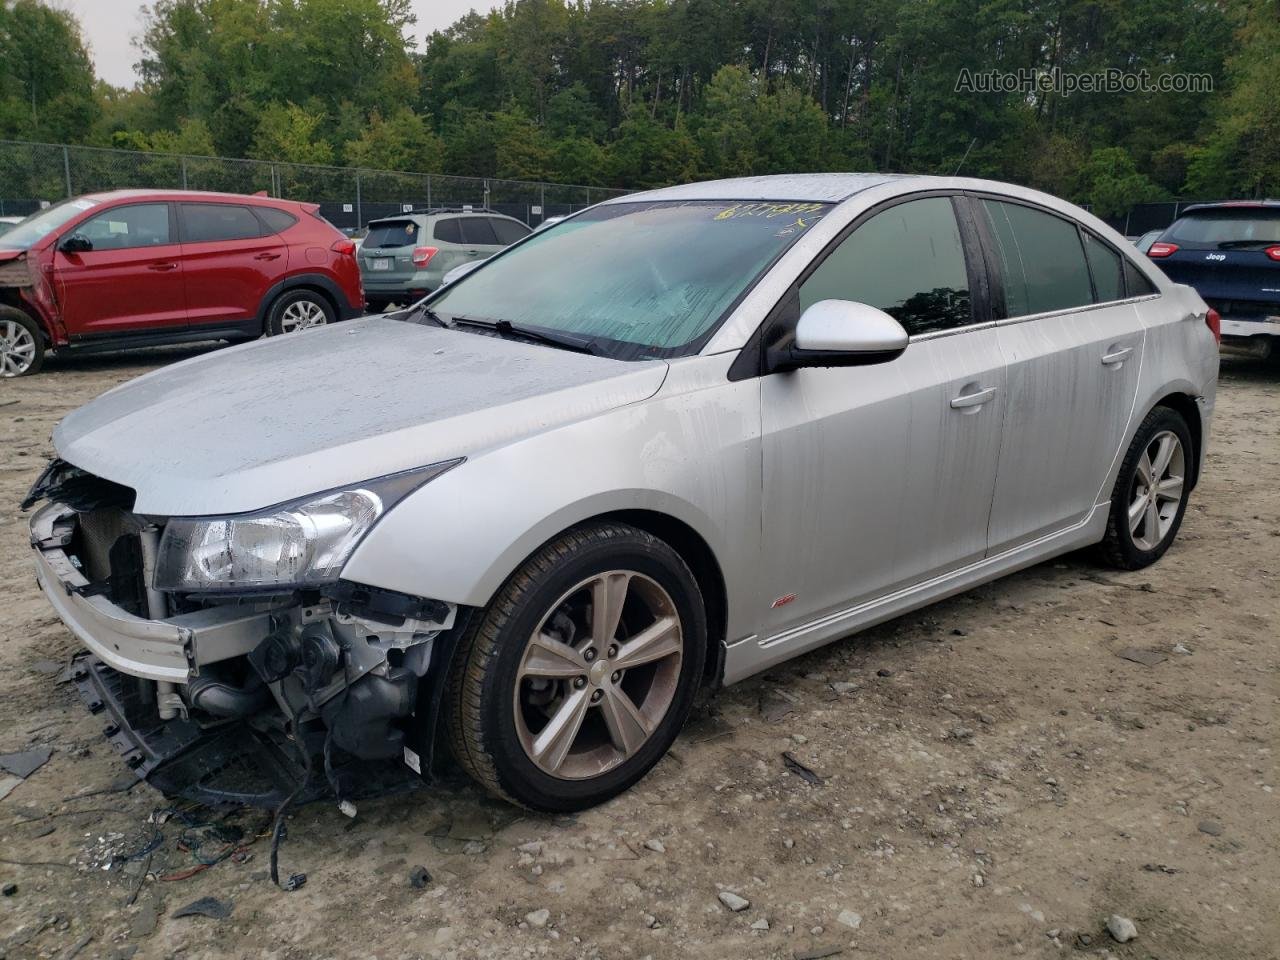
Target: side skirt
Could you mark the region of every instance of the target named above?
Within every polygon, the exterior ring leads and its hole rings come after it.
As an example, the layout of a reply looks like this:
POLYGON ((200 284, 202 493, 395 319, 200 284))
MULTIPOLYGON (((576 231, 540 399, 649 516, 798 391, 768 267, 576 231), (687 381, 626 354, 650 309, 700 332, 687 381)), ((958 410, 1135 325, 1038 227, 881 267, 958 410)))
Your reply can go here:
POLYGON ((1085 520, 1078 524, 936 578, 822 617, 769 637, 749 637, 728 647, 725 654, 724 684, 734 683, 828 643, 1053 557, 1099 542, 1105 534, 1110 503, 1098 504, 1085 520))

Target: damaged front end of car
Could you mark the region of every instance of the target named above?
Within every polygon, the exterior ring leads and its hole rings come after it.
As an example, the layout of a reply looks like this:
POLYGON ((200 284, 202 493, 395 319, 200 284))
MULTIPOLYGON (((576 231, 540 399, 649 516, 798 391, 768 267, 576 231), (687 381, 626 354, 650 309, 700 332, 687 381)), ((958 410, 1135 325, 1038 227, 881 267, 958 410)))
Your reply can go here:
POLYGON ((333 792, 341 800, 410 787, 432 774, 436 720, 461 611, 451 604, 346 581, 339 574, 361 538, 403 497, 461 461, 450 461, 327 492, 250 514, 215 517, 159 517, 134 513, 135 491, 55 459, 33 487, 23 508, 47 501, 30 519, 38 583, 60 617, 88 650, 72 662, 72 677, 90 710, 106 719, 104 732, 135 772, 164 792, 204 802, 235 802, 274 807, 296 791, 307 800, 333 792))

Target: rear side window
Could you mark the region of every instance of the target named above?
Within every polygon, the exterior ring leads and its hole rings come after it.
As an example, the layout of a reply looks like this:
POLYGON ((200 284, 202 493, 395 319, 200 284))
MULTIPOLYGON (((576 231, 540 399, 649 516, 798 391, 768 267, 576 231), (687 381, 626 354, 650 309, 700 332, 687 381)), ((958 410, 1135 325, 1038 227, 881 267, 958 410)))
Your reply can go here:
POLYGON ((1156 288, 1134 264, 1126 258, 1124 262, 1124 271, 1126 286, 1126 292, 1128 297, 1146 296, 1157 292, 1156 288))
POLYGON ((249 208, 230 204, 206 204, 184 203, 179 206, 182 230, 183 243, 194 243, 255 238, 263 235, 262 225, 249 208))
POLYGON ((298 222, 296 217, 284 211, 268 207, 255 207, 254 211, 270 233, 281 233, 288 229, 298 222))
POLYGON ((799 289, 801 311, 824 299, 852 300, 874 306, 894 316, 911 335, 964 326, 973 320, 964 247, 950 198, 934 197, 900 203, 864 222, 820 264, 799 289))
POLYGON ((1078 229, 1075 224, 1060 217, 1019 204, 983 199, 982 204, 995 239, 997 256, 1003 275, 1006 311, 1009 318, 1067 309, 1090 304, 1093 300, 1090 278, 1078 229))
POLYGON ((418 222, 411 220, 379 221, 368 226, 368 233, 363 243, 363 249, 385 249, 416 245, 419 232, 418 222))
POLYGON ((171 241, 168 203, 152 203, 115 207, 84 222, 74 229, 74 234, 87 238, 93 245, 94 251, 127 249, 166 244, 171 241))
POLYGON ((497 245, 498 241, 489 218, 481 217, 466 217, 460 219, 463 241, 468 244, 483 245, 497 245))
POLYGON ((1125 286, 1121 256, 1099 239, 1087 231, 1083 231, 1086 256, 1093 280, 1097 302, 1103 303, 1125 299, 1125 286))
POLYGON ((1178 220, 1160 237, 1161 241, 1192 249, 1224 249, 1257 250, 1280 244, 1280 209, 1220 208, 1189 215, 1178 220))
POLYGON ((531 232, 529 228, 514 220, 490 218, 490 223, 499 244, 509 245, 523 238, 531 232))
POLYGON ((461 221, 457 218, 436 221, 434 228, 433 238, 441 242, 456 243, 462 243, 461 221))

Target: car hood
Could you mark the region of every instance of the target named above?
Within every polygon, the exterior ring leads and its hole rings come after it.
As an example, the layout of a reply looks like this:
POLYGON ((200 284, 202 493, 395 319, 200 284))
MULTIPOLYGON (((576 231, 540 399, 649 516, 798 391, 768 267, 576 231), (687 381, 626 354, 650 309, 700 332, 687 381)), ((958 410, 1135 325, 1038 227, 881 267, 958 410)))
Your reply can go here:
POLYGON ((52 436, 58 456, 79 468, 136 490, 136 512, 167 516, 247 512, 325 490, 480 451, 652 396, 663 382, 668 367, 663 361, 624 362, 538 345, 383 318, 372 317, 227 349, 168 366, 115 388, 64 418, 52 436))

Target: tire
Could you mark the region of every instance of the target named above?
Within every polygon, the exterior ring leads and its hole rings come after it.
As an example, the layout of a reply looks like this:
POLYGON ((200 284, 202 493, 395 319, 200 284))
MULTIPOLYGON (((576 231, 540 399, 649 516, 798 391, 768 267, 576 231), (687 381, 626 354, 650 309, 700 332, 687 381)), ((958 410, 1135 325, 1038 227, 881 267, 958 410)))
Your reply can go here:
POLYGON ((1110 565, 1125 570, 1137 570, 1156 562, 1170 546, 1176 536, 1184 515, 1190 490, 1190 477, 1194 468, 1196 453, 1187 424, 1182 415, 1168 407, 1158 406, 1147 415, 1137 431, 1123 462, 1113 491, 1106 535, 1100 545, 1101 558, 1110 565), (1159 467, 1155 497, 1150 496, 1151 487, 1146 478, 1151 467, 1159 467), (1165 442, 1171 438, 1178 445, 1165 456, 1165 442))
POLYGON ((336 310, 325 295, 310 289, 294 289, 281 294, 272 304, 268 313, 265 333, 270 337, 296 332, 316 326, 331 324, 337 321, 336 310))
POLYGON ((24 311, 9 306, 0 306, 0 378, 11 378, 36 374, 42 368, 46 353, 43 333, 39 325, 24 311))
POLYGON ((482 787, 515 804, 542 812, 568 812, 588 808, 611 798, 640 780, 665 754, 687 718, 703 674, 708 639, 704 602, 690 569, 666 543, 632 526, 609 523, 576 528, 543 547, 500 588, 490 605, 467 625, 452 663, 444 712, 450 746, 457 761, 482 787), (593 658, 593 597, 623 597, 615 638, 593 658), (553 720, 577 715, 583 719, 562 726, 571 736, 555 737, 553 720), (637 663, 640 649, 656 656, 650 662, 637 663), (543 643, 533 644, 535 631, 543 643))

